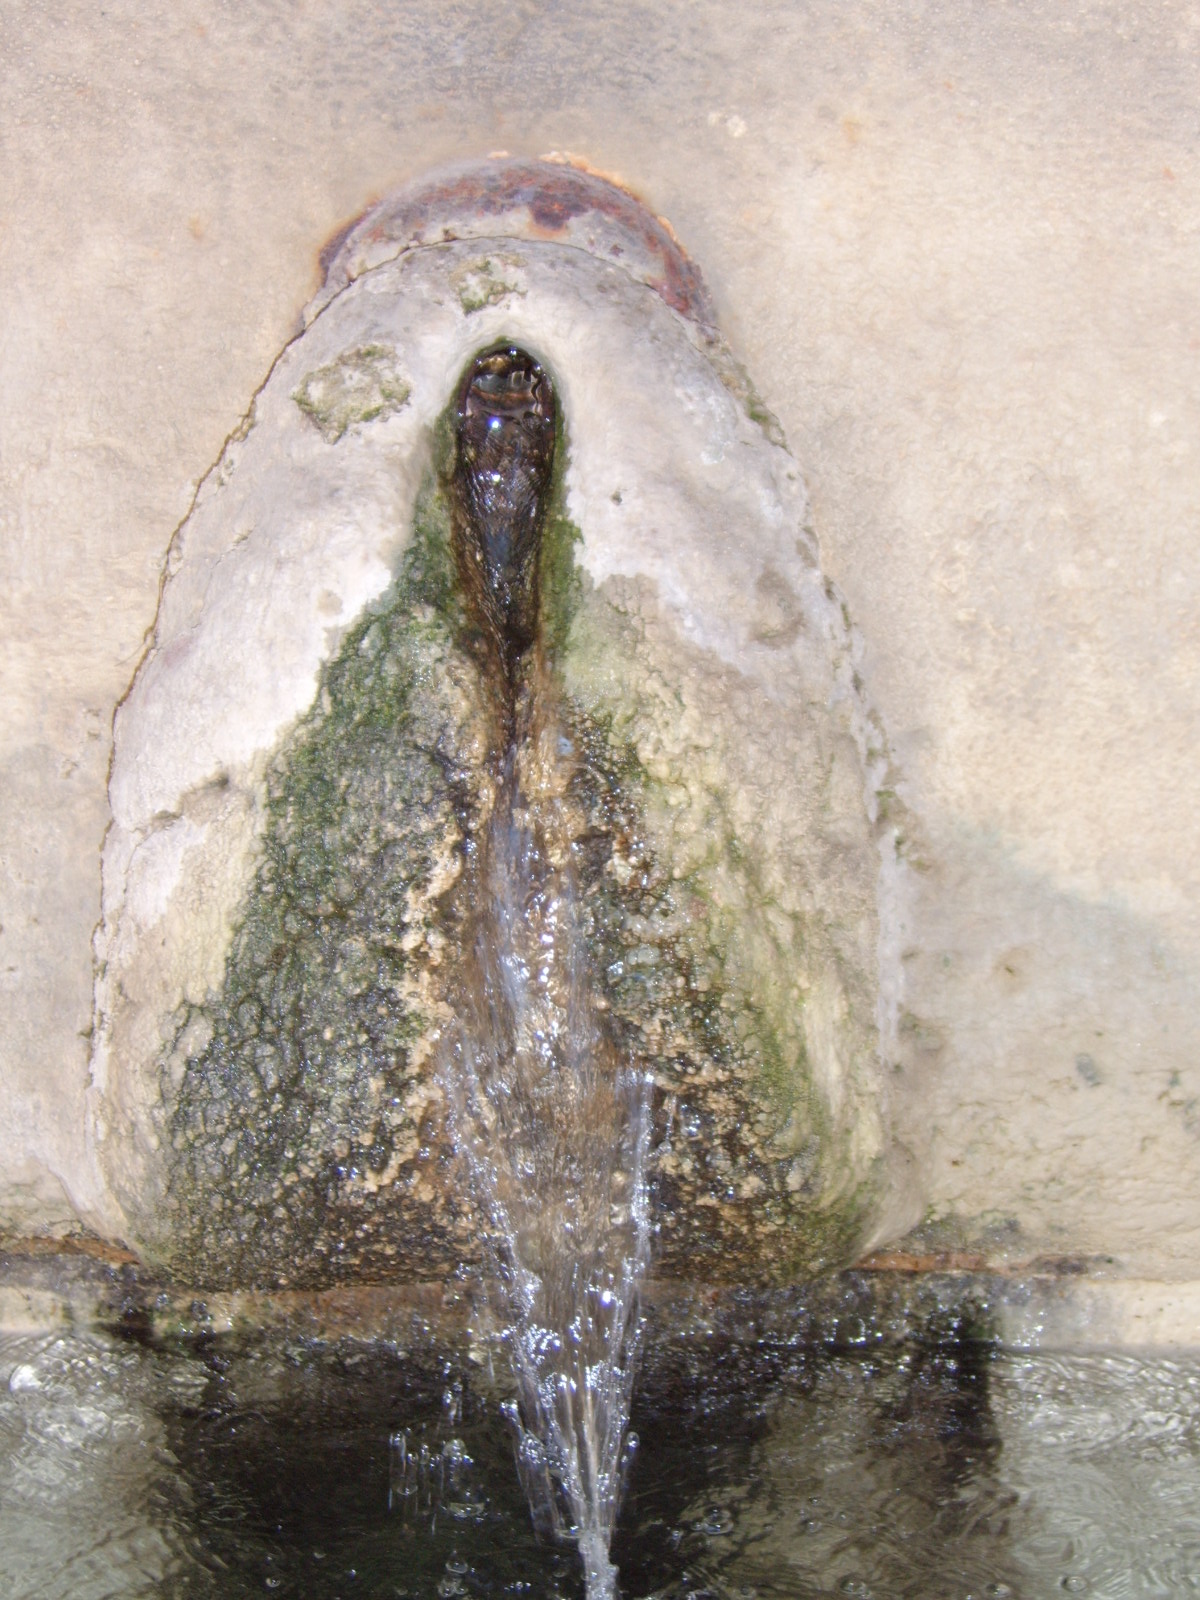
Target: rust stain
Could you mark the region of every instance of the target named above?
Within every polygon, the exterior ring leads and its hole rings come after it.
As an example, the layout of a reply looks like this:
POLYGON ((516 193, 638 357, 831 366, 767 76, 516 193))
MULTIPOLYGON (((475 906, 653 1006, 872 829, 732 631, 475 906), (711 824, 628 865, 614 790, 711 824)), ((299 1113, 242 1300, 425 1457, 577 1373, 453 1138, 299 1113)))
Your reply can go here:
POLYGON ((1086 1275, 1104 1264, 1102 1259, 1093 1260, 1076 1256, 1043 1255, 1015 1262, 993 1260, 979 1252, 947 1250, 927 1252, 884 1249, 856 1261, 852 1270, 870 1273, 893 1273, 903 1275, 942 1273, 979 1273, 1009 1279, 1032 1277, 1066 1278, 1086 1275))
POLYGON ((713 319, 709 296, 697 269, 679 245, 671 228, 627 188, 576 159, 553 155, 547 158, 508 160, 466 168, 413 189, 409 195, 376 204, 336 232, 321 249, 320 262, 326 277, 347 240, 361 226, 364 245, 395 243, 401 248, 456 239, 465 221, 525 213, 533 236, 557 240, 572 222, 585 222, 588 217, 607 220, 637 241, 661 270, 648 280, 668 305, 688 318, 710 326, 713 319))
POLYGON ((905 1274, 955 1272, 978 1272, 990 1270, 986 1258, 978 1254, 966 1252, 946 1252, 918 1253, 902 1251, 879 1251, 855 1263, 856 1270, 868 1272, 892 1272, 905 1274))
POLYGON ((59 1237, 9 1237, 0 1242, 0 1248, 6 1256, 21 1260, 50 1259, 61 1257, 83 1257, 113 1266, 136 1266, 140 1264, 140 1258, 123 1247, 89 1234, 59 1237))
POLYGON ((326 241, 319 250, 318 257, 322 281, 326 277, 334 260, 350 235, 363 219, 377 205, 377 200, 373 199, 364 211, 356 215, 341 225, 326 241))

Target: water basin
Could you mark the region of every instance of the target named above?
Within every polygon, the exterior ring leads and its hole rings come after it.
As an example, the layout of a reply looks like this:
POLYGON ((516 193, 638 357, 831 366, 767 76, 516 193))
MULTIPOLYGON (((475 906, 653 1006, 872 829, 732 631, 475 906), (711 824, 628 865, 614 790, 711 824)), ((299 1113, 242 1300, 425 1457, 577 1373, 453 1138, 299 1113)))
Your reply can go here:
MULTIPOLYGON (((652 1314, 633 1414, 638 1439, 613 1549, 626 1597, 918 1597, 922 1598, 1188 1595, 1200 1588, 1200 1360, 1085 1350, 1020 1352, 988 1340, 973 1311, 937 1309, 903 1329, 841 1309, 816 1313, 793 1297, 765 1308, 741 1300, 735 1316, 679 1321, 652 1314)), ((24 1600, 275 1595, 330 1597, 579 1596, 576 1553, 538 1541, 513 1466, 513 1437, 505 1415, 505 1366, 486 1351, 254 1334, 157 1342, 83 1331, 9 1335, 0 1340, 0 1588, 24 1600)))

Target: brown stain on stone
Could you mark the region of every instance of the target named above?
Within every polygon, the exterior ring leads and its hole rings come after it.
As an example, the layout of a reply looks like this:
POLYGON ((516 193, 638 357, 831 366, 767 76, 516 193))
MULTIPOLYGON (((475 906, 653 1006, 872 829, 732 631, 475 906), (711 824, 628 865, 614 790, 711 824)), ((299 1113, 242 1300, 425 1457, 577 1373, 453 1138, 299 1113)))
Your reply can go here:
POLYGON ((363 211, 358 213, 340 225, 326 240, 318 252, 318 262, 320 270, 320 277, 323 282, 335 259, 351 235, 367 215, 379 204, 378 197, 373 197, 363 211))
POLYGON ((611 222, 637 242, 660 269, 646 281, 675 311, 706 327, 714 324, 712 305, 699 271, 678 244, 671 228, 626 187, 574 160, 536 158, 474 165, 416 186, 408 194, 371 205, 330 237, 320 251, 321 269, 326 278, 344 246, 361 227, 363 244, 397 243, 397 254, 412 247, 448 242, 459 237, 454 218, 528 217, 528 224, 515 235, 560 240, 571 222, 591 216, 611 222))
POLYGON ((74 1234, 60 1237, 11 1237, 0 1239, 0 1253, 7 1261, 52 1259, 62 1257, 81 1257, 111 1266, 139 1265, 140 1257, 119 1245, 90 1234, 74 1234))

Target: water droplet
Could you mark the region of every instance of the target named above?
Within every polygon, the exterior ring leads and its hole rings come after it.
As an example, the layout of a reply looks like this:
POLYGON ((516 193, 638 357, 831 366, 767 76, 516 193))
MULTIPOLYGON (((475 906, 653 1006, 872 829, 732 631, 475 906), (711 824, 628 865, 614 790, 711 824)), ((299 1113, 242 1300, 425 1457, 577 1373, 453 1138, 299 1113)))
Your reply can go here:
POLYGON ((734 1518, 727 1508, 720 1506, 714 1506, 707 1509, 703 1517, 693 1524, 693 1530, 711 1537, 725 1536, 733 1532, 734 1518))
POLYGON ((1087 1578, 1077 1574, 1066 1576, 1060 1580, 1061 1587, 1068 1593, 1075 1594, 1082 1594, 1088 1591, 1089 1585, 1087 1578))

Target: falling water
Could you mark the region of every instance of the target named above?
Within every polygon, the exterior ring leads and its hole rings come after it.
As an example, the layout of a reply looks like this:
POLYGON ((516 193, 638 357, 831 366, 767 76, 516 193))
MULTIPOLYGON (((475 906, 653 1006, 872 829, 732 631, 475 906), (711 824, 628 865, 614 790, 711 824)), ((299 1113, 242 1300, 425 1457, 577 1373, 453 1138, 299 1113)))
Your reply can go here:
POLYGON ((519 1399, 514 1409, 519 1465, 538 1529, 579 1544, 589 1598, 617 1594, 609 1547, 629 1450, 630 1398, 639 1337, 638 1288, 647 1264, 650 1234, 646 1174, 649 1125, 646 1081, 612 1043, 589 964, 576 872, 571 782, 578 760, 537 635, 539 541, 553 447, 553 399, 548 380, 529 356, 508 347, 481 357, 467 374, 460 397, 456 532, 460 575, 477 624, 472 646, 495 693, 498 733, 490 819, 464 851, 473 936, 443 1061, 455 1137, 483 1216, 495 1306, 507 1331, 519 1399))

